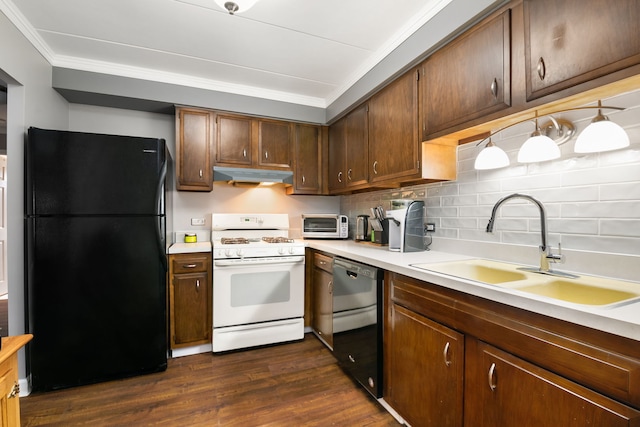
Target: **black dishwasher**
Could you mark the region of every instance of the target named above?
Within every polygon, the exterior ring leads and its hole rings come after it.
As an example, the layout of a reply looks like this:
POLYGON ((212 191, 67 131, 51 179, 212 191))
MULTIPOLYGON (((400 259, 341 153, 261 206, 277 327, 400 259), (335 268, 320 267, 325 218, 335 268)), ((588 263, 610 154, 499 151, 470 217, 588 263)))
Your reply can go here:
POLYGON ((382 304, 383 270, 343 258, 335 258, 333 266, 333 350, 339 364, 376 398, 382 397, 382 304))

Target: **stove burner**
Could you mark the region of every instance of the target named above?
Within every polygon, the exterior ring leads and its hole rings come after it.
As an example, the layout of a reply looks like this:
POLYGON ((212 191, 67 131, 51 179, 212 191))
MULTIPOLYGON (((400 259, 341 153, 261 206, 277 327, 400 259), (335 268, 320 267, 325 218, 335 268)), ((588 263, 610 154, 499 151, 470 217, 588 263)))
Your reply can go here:
POLYGON ((249 243, 249 239, 240 237, 236 238, 228 238, 222 237, 221 240, 221 244, 247 244, 249 243))
POLYGON ((292 239, 287 238, 283 237, 262 237, 262 241, 269 243, 294 243, 294 240, 292 239))

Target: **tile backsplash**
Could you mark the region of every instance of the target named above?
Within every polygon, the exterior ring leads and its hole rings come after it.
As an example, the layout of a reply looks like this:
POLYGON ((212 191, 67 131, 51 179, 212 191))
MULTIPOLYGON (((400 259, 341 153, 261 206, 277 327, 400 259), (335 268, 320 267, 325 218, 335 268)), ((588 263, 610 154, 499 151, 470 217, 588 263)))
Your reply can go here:
MULTIPOLYGON (((436 223, 436 231, 433 235, 433 248, 477 248, 498 253, 494 258, 511 258, 507 252, 514 248, 532 247, 536 250, 541 241, 538 209, 531 203, 518 199, 507 202, 500 208, 492 235, 485 230, 493 205, 502 197, 515 192, 531 195, 543 203, 547 212, 549 243, 555 248, 561 243, 563 251, 576 252, 594 252, 623 256, 640 257, 640 90, 603 100, 603 105, 625 107, 624 111, 602 110, 610 119, 625 128, 631 140, 631 146, 621 150, 592 154, 577 154, 573 152, 575 137, 561 147, 562 157, 556 160, 532 164, 519 164, 516 160, 518 149, 534 129, 534 122, 526 122, 508 129, 493 138, 493 142, 506 151, 512 164, 504 169, 476 172, 473 161, 481 149, 474 142, 458 147, 458 178, 454 181, 422 185, 346 196, 342 196, 341 211, 352 219, 359 214, 367 214, 369 207, 381 204, 387 210, 391 199, 400 198, 424 199, 426 207, 427 222, 436 223)), ((555 115, 573 122, 578 133, 584 129, 595 115, 595 109, 573 111, 555 115)), ((543 116, 539 123, 546 122, 543 116)))

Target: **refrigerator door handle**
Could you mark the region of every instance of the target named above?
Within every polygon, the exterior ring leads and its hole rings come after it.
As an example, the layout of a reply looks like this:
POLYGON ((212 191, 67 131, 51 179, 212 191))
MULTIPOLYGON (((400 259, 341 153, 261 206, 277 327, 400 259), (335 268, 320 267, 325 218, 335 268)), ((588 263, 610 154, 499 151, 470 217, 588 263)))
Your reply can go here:
POLYGON ((166 218, 165 214, 162 210, 165 194, 165 180, 167 173, 167 157, 165 153, 163 153, 161 166, 156 194, 157 217, 156 228, 156 236, 161 264, 163 265, 165 272, 168 271, 168 264, 166 254, 165 240, 166 226, 166 218))

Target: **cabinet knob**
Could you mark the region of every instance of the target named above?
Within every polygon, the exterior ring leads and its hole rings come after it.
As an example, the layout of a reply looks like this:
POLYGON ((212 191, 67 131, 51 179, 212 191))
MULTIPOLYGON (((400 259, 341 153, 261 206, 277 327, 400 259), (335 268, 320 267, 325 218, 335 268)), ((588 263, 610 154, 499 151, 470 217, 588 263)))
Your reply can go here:
POLYGON ((352 169, 349 169, 347 175, 348 180, 351 181, 352 179, 352 175, 351 177, 352 171, 352 169))
POLYGON ((306 176, 302 175, 302 183, 305 184, 305 180, 306 182, 305 178, 305 177, 306 176))
POLYGON ((354 357, 350 354, 349 353, 348 358, 352 363, 355 363, 356 362, 354 357))
POLYGON ((374 161, 373 166, 373 170, 374 174, 378 174, 377 168, 378 162, 376 161, 374 161))
POLYGON ((342 183, 342 172, 340 171, 337 176, 338 182, 341 183, 342 183))
POLYGON ((496 368, 496 364, 492 363, 488 372, 488 383, 491 390, 492 391, 494 391, 497 387, 495 370, 496 368))
POLYGON ((203 177, 203 172, 201 168, 199 171, 199 178, 202 179, 203 177))
POLYGON ((494 98, 497 98, 498 94, 498 83, 496 78, 494 78, 491 84, 490 89, 492 94, 494 98))
POLYGON ((540 80, 544 80, 546 75, 546 67, 544 61, 545 60, 541 57, 540 56, 537 66, 537 73, 540 79, 540 80))
POLYGON ((329 281, 327 285, 328 286, 328 290, 329 294, 332 294, 333 290, 333 281, 329 281))
POLYGON ((198 278, 196 281, 196 288, 198 292, 200 289, 200 281, 198 278))
POLYGON ((267 158, 268 160, 268 153, 266 150, 264 154, 266 160, 267 158))
POLYGON ((247 158, 245 157, 247 157, 247 150, 245 149, 243 149, 243 157, 247 158))

